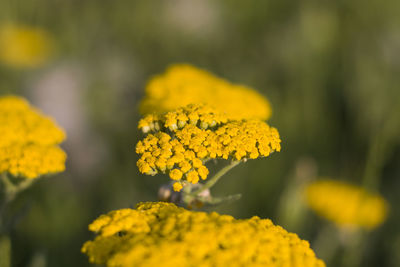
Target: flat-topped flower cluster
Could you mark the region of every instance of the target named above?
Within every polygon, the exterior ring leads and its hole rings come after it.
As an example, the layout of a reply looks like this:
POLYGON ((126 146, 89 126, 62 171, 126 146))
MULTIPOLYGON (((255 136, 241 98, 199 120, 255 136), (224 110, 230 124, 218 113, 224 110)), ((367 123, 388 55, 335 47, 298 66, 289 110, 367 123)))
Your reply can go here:
POLYGON ((156 76, 149 81, 145 89, 145 96, 141 102, 140 107, 141 114, 161 113, 173 110, 180 107, 195 103, 205 103, 215 107, 217 111, 225 113, 228 119, 238 120, 243 119, 254 119, 267 120, 271 115, 271 109, 270 104, 266 98, 250 87, 242 85, 234 84, 224 79, 218 77, 206 71, 187 64, 176 64, 169 67, 165 73, 156 76))
POLYGON ((0 63, 17 68, 31 68, 43 65, 51 56, 53 49, 53 42, 48 32, 40 28, 23 25, 9 24, 0 26, 0 63))
POLYGON ((180 191, 182 187, 181 182, 182 180, 195 184, 201 179, 206 179, 209 172, 205 164, 208 160, 217 158, 235 160, 254 159, 260 157, 266 157, 275 151, 280 151, 280 139, 278 131, 263 121, 257 120, 229 120, 226 115, 207 105, 197 104, 184 107, 159 115, 148 115, 139 122, 139 127, 146 135, 144 139, 137 143, 136 152, 141 156, 137 163, 140 172, 153 175, 159 172, 167 173, 172 180, 179 181, 174 184, 175 191, 180 191))
POLYGON ((65 133, 52 119, 42 114, 36 109, 30 106, 28 102, 21 98, 14 96, 5 96, 0 98, 0 173, 6 172, 18 177, 32 178, 36 178, 44 174, 62 172, 65 168, 66 153, 57 145, 65 139, 65 133))
POLYGON ((381 224, 386 218, 388 209, 386 201, 379 194, 367 192, 367 191, 360 187, 341 181, 329 179, 321 179, 308 185, 305 192, 308 205, 319 215, 333 222, 341 227, 363 228, 371 230, 381 224))
POLYGON ((250 219, 240 220, 235 219, 231 216, 215 213, 195 212, 180 208, 171 203, 157 202, 139 203, 135 209, 125 209, 112 211, 105 215, 102 215, 89 226, 90 230, 98 234, 94 240, 86 242, 83 246, 82 252, 88 255, 92 263, 123 267, 134 266, 184 266, 272 266, 322 267, 326 265, 318 259, 310 248, 308 242, 300 239, 296 234, 290 233, 279 226, 275 226, 270 220, 254 217, 250 219))

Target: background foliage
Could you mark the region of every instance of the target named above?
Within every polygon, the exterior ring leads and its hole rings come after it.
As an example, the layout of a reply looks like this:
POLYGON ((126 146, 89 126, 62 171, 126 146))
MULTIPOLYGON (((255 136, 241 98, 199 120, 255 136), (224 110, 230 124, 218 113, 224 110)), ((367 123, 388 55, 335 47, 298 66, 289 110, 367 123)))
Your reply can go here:
MULTIPOLYGON (((328 255, 329 240, 321 241, 318 237, 330 227, 329 223, 308 212, 301 203, 300 185, 319 176, 328 176, 347 180, 381 192, 391 204, 390 216, 384 225, 367 235, 361 252, 362 266, 400 266, 400 213, 397 206, 400 200, 400 151, 399 147, 400 125, 400 1, 390 0, 288 1, 229 1, 193 0, 148 1, 42 0, 29 1, 5 0, 0 2, 0 24, 11 22, 40 27, 48 31, 54 39, 55 52, 51 61, 43 67, 34 69, 17 69, 0 64, 0 92, 23 95, 57 120, 67 131, 68 139, 64 146, 69 156, 66 172, 50 179, 42 179, 19 198, 16 207, 27 201, 26 211, 13 235, 14 259, 15 266, 88 266, 87 258, 79 252, 82 243, 92 237, 86 226, 100 214, 115 209, 132 206, 140 201, 155 200, 159 185, 168 181, 168 177, 140 175, 135 164, 137 157, 133 149, 139 137, 136 126, 139 118, 137 107, 147 80, 153 75, 164 71, 169 64, 180 62, 190 63, 233 81, 251 86, 269 98, 273 106, 273 117, 269 122, 280 130, 283 150, 266 159, 253 160, 239 166, 216 186, 217 195, 243 193, 242 200, 220 206, 215 210, 242 218, 253 216, 267 217, 310 242, 319 256, 328 255)), ((346 251, 338 249, 330 266, 339 266, 346 263, 346 251)))

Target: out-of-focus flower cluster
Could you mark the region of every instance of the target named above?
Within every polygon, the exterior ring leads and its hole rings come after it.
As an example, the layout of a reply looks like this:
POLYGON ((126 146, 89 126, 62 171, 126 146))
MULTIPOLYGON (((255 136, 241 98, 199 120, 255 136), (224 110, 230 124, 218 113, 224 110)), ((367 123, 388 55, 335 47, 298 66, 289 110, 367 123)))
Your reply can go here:
POLYGON ((206 179, 209 172, 205 164, 206 160, 218 158, 235 160, 250 159, 269 156, 272 151, 280 151, 280 139, 278 131, 261 120, 247 120, 235 121, 229 120, 225 115, 206 105, 189 105, 161 115, 148 115, 139 122, 139 127, 145 133, 152 132, 136 145, 136 152, 141 156, 137 163, 140 172, 153 175, 159 172, 168 173, 171 179, 178 181, 174 185, 175 191, 180 191, 182 187, 181 180, 185 180, 193 184, 198 183, 199 178, 206 179))
POLYGON ((269 118, 271 114, 271 108, 268 100, 253 89, 246 86, 234 84, 215 76, 207 71, 196 68, 190 65, 182 64, 177 64, 168 68, 165 74, 158 75, 149 81, 145 90, 145 96, 140 105, 140 110, 142 114, 157 113, 161 113, 173 110, 180 107, 195 103, 205 103, 215 107, 217 111, 225 113, 228 119, 240 120, 241 119, 256 119, 265 120, 269 118))
POLYGON ((347 227, 371 229, 375 228, 383 222, 387 215, 387 203, 380 195, 367 192, 363 188, 340 181, 328 179, 324 179, 313 182, 306 187, 306 200, 311 209, 315 211, 319 215, 333 222, 341 227, 347 227))
POLYGON ((0 98, 0 173, 7 172, 15 176, 30 178, 36 178, 44 174, 62 172, 65 168, 66 153, 57 145, 65 139, 65 133, 55 123, 51 118, 43 115, 36 109, 30 106, 28 102, 21 98, 14 96, 5 96, 0 98))
POLYGON ((17 68, 36 67, 41 65, 49 59, 52 51, 52 42, 50 36, 42 29, 27 26, 23 26, 10 24, 7 24, 0 27, 0 62, 17 68))
POLYGON ((88 229, 99 234, 93 241, 86 242, 81 251, 87 254, 92 263, 123 267, 136 266, 164 266, 294 266, 302 267, 326 266, 321 260, 317 259, 308 242, 300 239, 296 234, 289 233, 280 226, 276 226, 269 220, 256 217, 244 220, 237 220, 227 215, 220 215, 214 212, 210 213, 189 211, 169 203, 157 202, 159 203, 142 203, 137 205, 136 210, 130 209, 117 210, 101 216, 90 225, 88 229))

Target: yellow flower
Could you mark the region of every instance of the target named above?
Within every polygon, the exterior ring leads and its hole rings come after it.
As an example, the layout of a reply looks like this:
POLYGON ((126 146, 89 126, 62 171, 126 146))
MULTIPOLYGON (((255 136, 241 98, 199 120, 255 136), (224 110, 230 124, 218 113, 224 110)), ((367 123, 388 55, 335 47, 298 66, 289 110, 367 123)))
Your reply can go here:
POLYGON ((183 172, 178 169, 173 169, 169 174, 171 179, 174 180, 180 180, 183 174, 181 173, 183 172))
POLYGON ((28 67, 36 67, 41 65, 47 61, 50 56, 52 49, 52 42, 48 34, 44 30, 37 28, 27 26, 11 25, 4 25, 0 27, 0 61, 8 65, 21 68, 28 67))
POLYGON ((204 103, 214 107, 220 112, 226 112, 228 119, 256 119, 265 120, 269 118, 271 114, 271 108, 268 100, 253 89, 242 85, 233 84, 223 79, 219 78, 204 70, 199 69, 193 66, 184 64, 171 65, 165 73, 154 77, 147 85, 145 91, 145 96, 140 105, 140 111, 142 114, 157 113, 161 113, 173 110, 179 107, 194 103, 204 103))
POLYGON ((262 219, 255 217, 249 219, 239 220, 227 215, 220 215, 214 212, 210 213, 189 211, 178 207, 171 203, 155 202, 139 203, 135 210, 129 209, 113 211, 106 215, 102 215, 89 226, 90 230, 98 234, 94 241, 87 241, 82 248, 82 252, 88 255, 90 262, 110 266, 128 267, 133 266, 236 266, 286 266, 309 267, 325 266, 324 262, 317 258, 310 247, 308 242, 300 239, 296 234, 288 232, 279 226, 275 226, 269 219, 262 219))
POLYGON ((177 182, 176 181, 173 185, 173 190, 177 192, 181 191, 183 187, 181 183, 177 182))
POLYGON ((363 188, 340 181, 328 179, 324 179, 322 180, 316 181, 308 185, 305 190, 306 201, 310 208, 316 212, 319 215, 333 222, 341 227, 349 227, 364 228, 370 230, 381 224, 386 218, 388 209, 386 201, 379 195, 370 193, 364 190, 363 188))
POLYGON ((61 143, 65 138, 65 133, 55 123, 52 119, 43 115, 36 109, 32 107, 24 99, 14 96, 5 96, 0 98, 0 173, 7 172, 15 176, 19 176, 27 178, 36 178, 44 174, 60 172, 65 169, 66 154, 57 144, 61 143))
POLYGON ((228 159, 233 160, 252 159, 269 156, 273 151, 281 151, 279 131, 260 120, 242 120, 238 121, 228 120, 225 115, 206 105, 189 105, 160 115, 148 115, 139 122, 139 128, 148 135, 136 145, 136 151, 140 156, 137 165, 141 173, 153 175, 159 172, 168 174, 173 181, 183 179, 193 184, 198 183, 199 179, 206 179, 209 172, 204 163, 212 158, 228 159), (157 125, 157 129, 151 125, 157 125))

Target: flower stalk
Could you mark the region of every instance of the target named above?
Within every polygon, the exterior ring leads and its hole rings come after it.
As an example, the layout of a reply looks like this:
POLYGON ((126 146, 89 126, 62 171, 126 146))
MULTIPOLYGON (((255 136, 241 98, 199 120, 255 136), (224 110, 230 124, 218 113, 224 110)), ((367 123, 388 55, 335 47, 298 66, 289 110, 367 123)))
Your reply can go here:
POLYGON ((11 265, 11 242, 9 236, 1 234, 0 235, 0 267, 10 267, 11 265))
POLYGON ((11 251, 12 253, 11 242, 8 234, 9 230, 10 224, 8 220, 6 220, 6 215, 7 209, 19 193, 31 186, 35 179, 25 179, 16 183, 12 181, 10 176, 3 172, 0 176, 0 185, 2 197, 0 200, 0 263, 0 267, 11 267, 11 251))
POLYGON ((212 205, 216 205, 222 202, 238 200, 241 196, 240 194, 219 198, 214 198, 209 195, 205 196, 204 193, 208 190, 212 188, 223 176, 233 168, 238 165, 242 161, 232 161, 231 163, 220 170, 211 178, 204 184, 199 188, 195 189, 188 183, 184 187, 182 200, 185 205, 190 206, 194 202, 206 203, 212 205))
POLYGON ((204 190, 209 189, 217 183, 220 178, 224 175, 230 170, 239 164, 242 161, 232 161, 231 163, 223 168, 216 174, 210 179, 209 179, 207 183, 206 183, 199 189, 191 193, 192 196, 196 196, 203 192, 204 190))
POLYGON ((15 184, 11 181, 10 177, 5 173, 4 172, 1 176, 1 181, 4 187, 4 196, 5 194, 4 201, 5 205, 13 201, 18 194, 26 189, 32 185, 32 183, 36 180, 32 179, 24 179, 21 181, 15 184))
POLYGON ((5 219, 5 215, 7 208, 13 201, 19 193, 20 193, 32 185, 35 180, 33 179, 25 179, 17 183, 13 183, 10 178, 6 173, 2 173, 0 177, 0 182, 2 189, 2 198, 0 204, 0 232, 5 231, 4 229, 6 224, 5 219))

